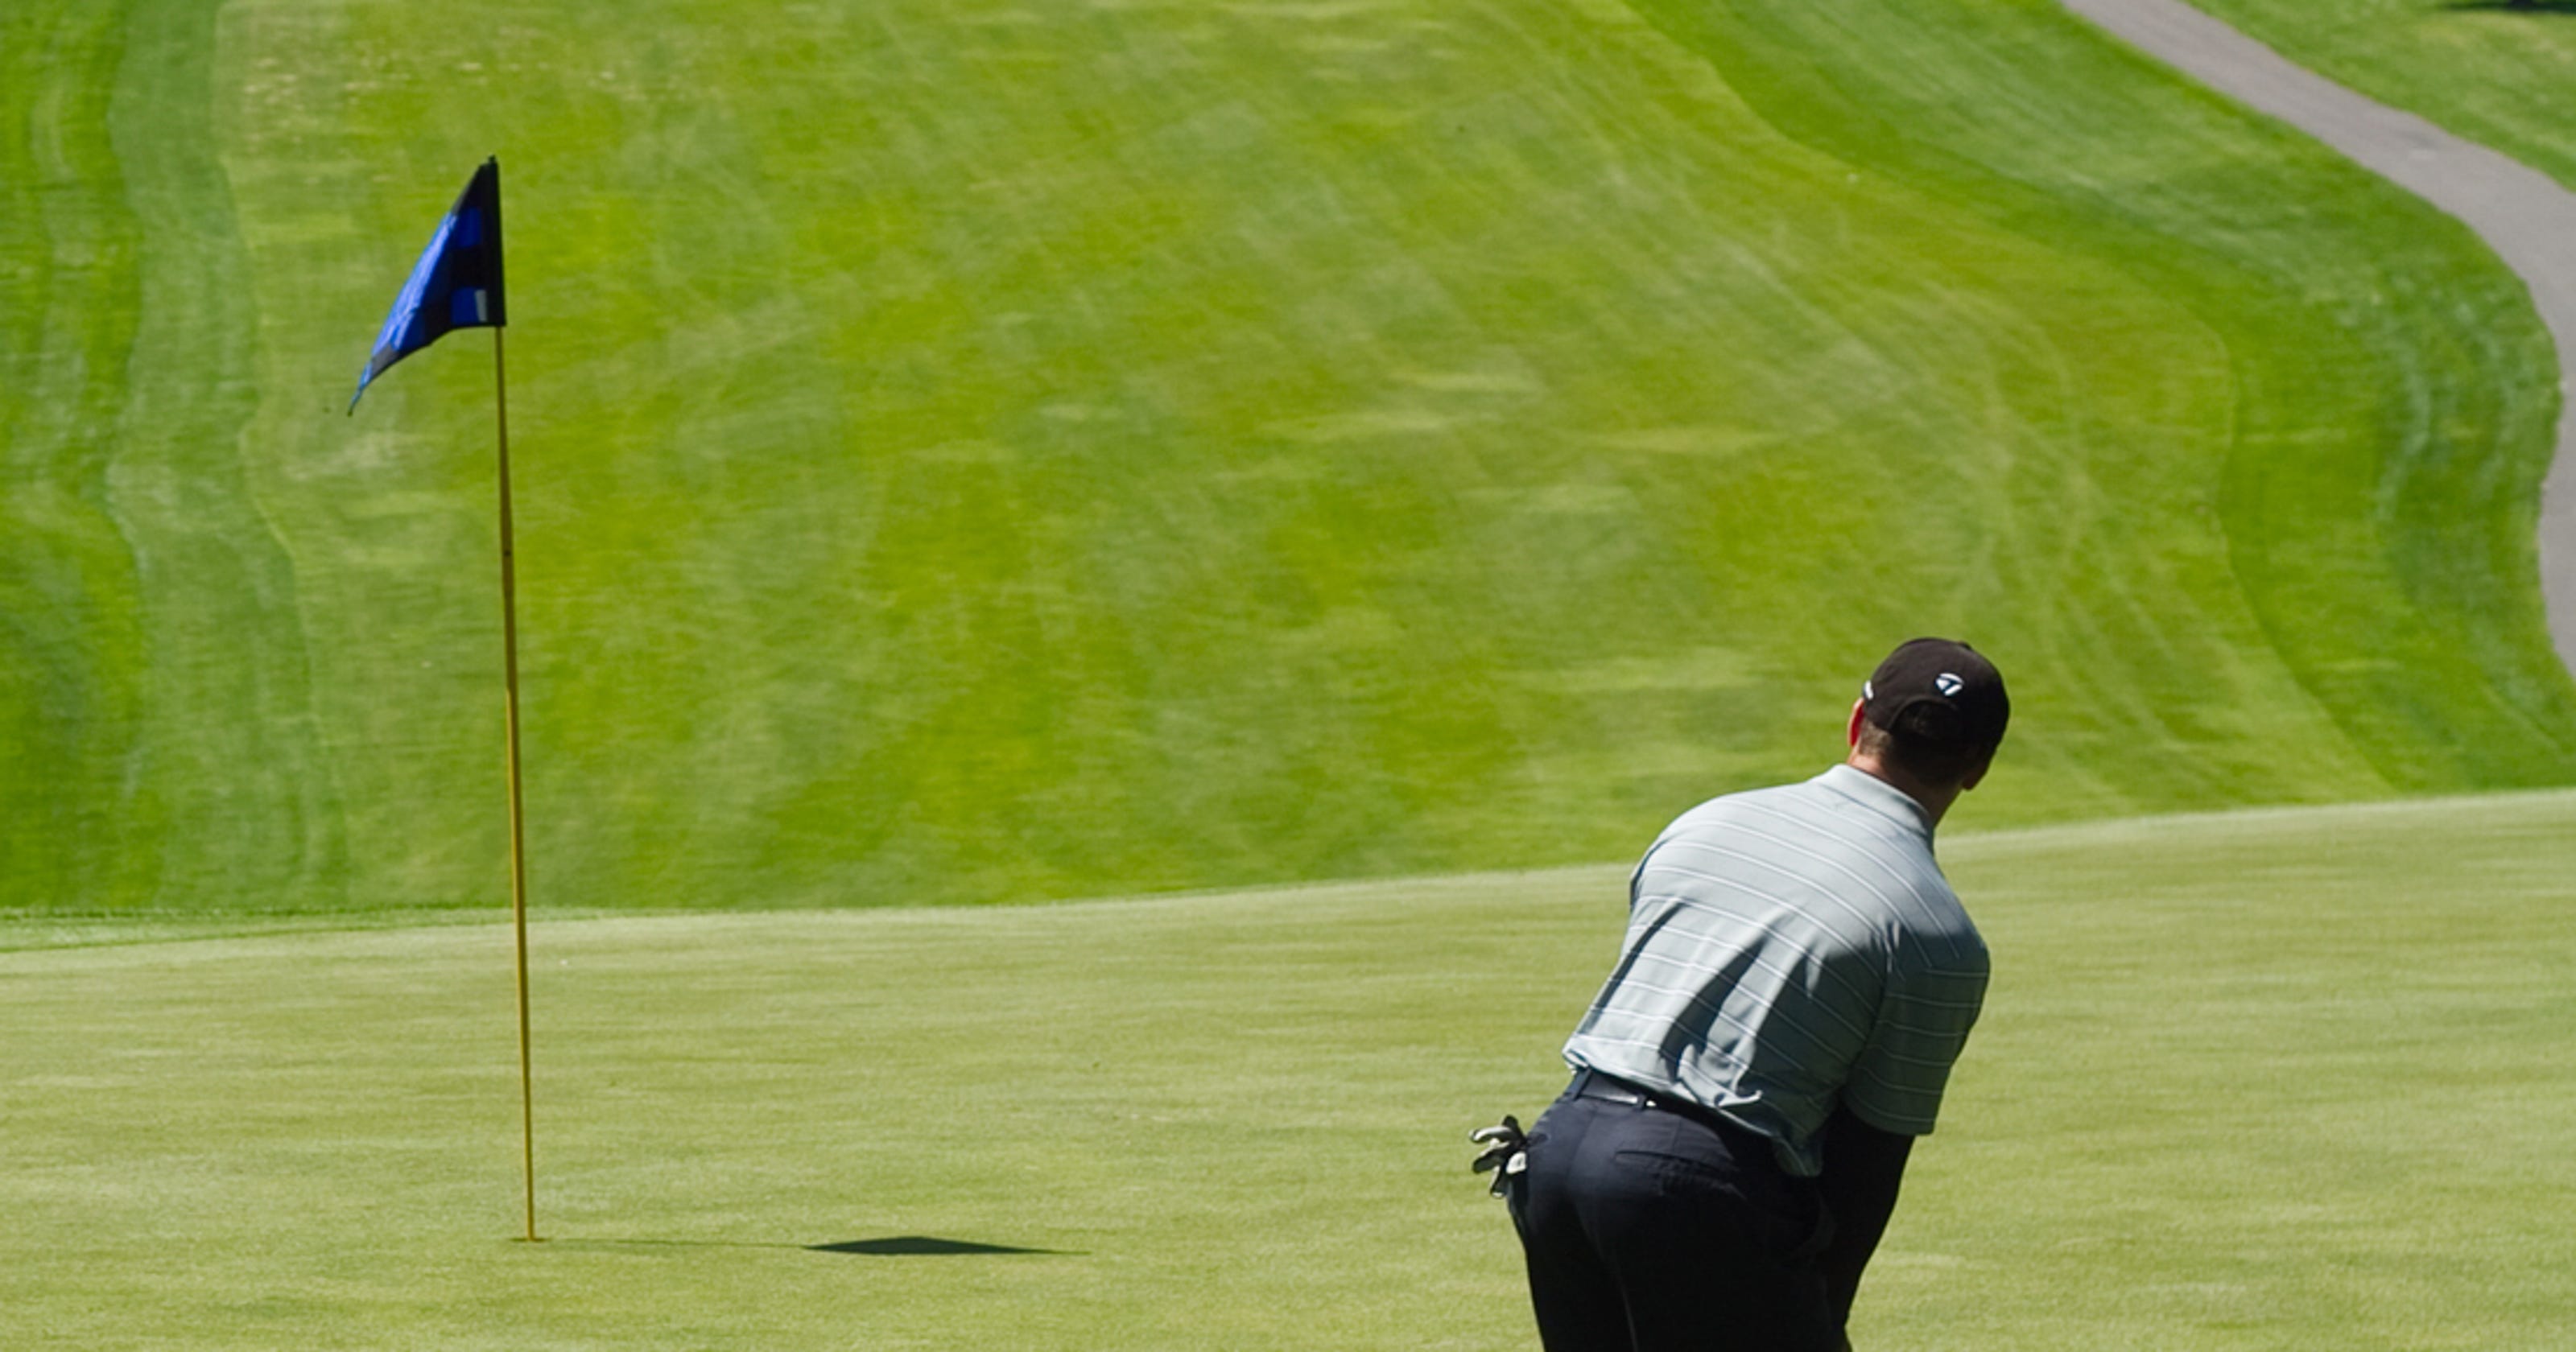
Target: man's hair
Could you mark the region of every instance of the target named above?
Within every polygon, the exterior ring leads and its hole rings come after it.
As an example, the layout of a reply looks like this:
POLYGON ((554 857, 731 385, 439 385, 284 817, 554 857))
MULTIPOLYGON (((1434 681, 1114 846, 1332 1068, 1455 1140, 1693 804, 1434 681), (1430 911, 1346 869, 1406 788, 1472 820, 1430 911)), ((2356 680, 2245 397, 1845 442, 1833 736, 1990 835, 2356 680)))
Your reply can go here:
POLYGON ((1958 740, 1949 728, 1934 725, 1944 723, 1940 706, 1917 705, 1898 712, 1893 729, 1863 719, 1858 750, 1891 765, 1926 783, 1945 786, 1961 783, 1991 759, 1996 746, 1958 740))

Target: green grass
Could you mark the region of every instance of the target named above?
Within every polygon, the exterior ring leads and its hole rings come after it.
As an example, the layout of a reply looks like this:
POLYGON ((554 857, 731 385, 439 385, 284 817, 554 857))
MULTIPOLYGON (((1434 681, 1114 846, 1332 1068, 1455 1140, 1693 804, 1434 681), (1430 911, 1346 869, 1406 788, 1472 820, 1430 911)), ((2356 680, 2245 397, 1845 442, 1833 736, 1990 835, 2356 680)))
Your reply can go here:
MULTIPOLYGON (((2555 371, 2520 289, 2452 223, 2032 2, 1293 4, 444 4, 15 0, 0 15, 0 1020, 0 1307, 11 1347, 1338 1349, 1531 1346, 1508 1225, 1464 1171, 1466 1129, 1554 1092, 1554 1053, 1616 942, 1620 871, 1606 866, 1048 907, 632 917, 621 910, 999 901, 1612 859, 1705 792, 1812 770, 1866 661, 1910 632, 1964 631, 2002 659, 2022 700, 2006 767, 1963 811, 1971 826, 2567 783, 2576 770, 2576 695, 2541 638, 2530 541, 2555 371), (502 890, 487 376, 479 336, 452 340, 337 414, 402 270, 471 165, 497 150, 508 180, 535 864, 543 1245, 520 1245, 507 931, 477 916, 502 890), (911 1235, 1031 1251, 904 1257, 811 1248, 911 1235)), ((2570 1299, 2566 927, 2576 797, 2546 792, 1954 834, 1944 852, 1999 953, 1995 997, 1864 1299, 1864 1342, 1934 1350, 2548 1347, 2570 1299)), ((2313 32, 2410 55, 2396 92, 2483 102, 2496 142, 2562 175, 2564 17, 2419 11, 2364 32, 2351 3, 2313 32)))
MULTIPOLYGON (((535 927, 541 1246, 519 1244, 518 1138, 506 925, 53 947, 0 954, 0 1022, 0 1080, 11 1166, 0 1175, 0 1302, 13 1348, 685 1349, 1533 1348, 1507 1218, 1465 1171, 1469 1127, 1542 1105, 1560 1084, 1554 1051, 1608 965, 1621 926, 1622 871, 1602 868, 1052 907, 604 918, 535 927), (815 1252, 807 1247, 908 1236, 1041 1252, 899 1256, 815 1252)), ((1949 835, 1943 854, 1997 952, 1997 982, 1936 1134, 1922 1145, 1855 1329, 1861 1345, 1952 1352, 2555 1347, 2576 1288, 2575 1177, 2562 1126, 2576 1107, 2563 881, 2576 866, 2576 796, 2564 792, 1949 835)))
POLYGON ((2199 7, 2224 18, 2292 59, 2394 106, 2417 112, 2458 135, 2492 146, 2576 189, 2576 9, 2562 0, 2541 0, 2528 10, 2515 10, 2504 0, 2195 0, 2199 7))
POLYGON ((508 202, 534 889, 570 910, 1013 900, 1598 861, 1706 790, 1798 774, 1823 755, 1865 665, 1910 633, 1962 632, 1998 656, 2022 699, 1998 822, 2558 784, 2576 775, 2576 692, 2542 639, 2530 531, 2556 394, 2546 341, 2514 281, 2448 220, 2028 0, 1793 5, 1000 3, 520 5, 17 0, 0 21, 0 908, 87 918, 487 905, 504 883, 486 338, 463 335, 381 381, 353 421, 338 410, 410 257, 476 161, 500 153, 508 202))

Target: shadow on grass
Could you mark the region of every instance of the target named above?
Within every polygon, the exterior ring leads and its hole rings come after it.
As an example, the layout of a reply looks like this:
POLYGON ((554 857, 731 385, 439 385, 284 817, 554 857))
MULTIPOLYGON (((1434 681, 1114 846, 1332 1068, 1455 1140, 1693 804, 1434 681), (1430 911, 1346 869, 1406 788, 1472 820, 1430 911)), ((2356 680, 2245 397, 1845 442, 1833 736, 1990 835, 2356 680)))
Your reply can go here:
POLYGON ((1037 1255, 1056 1254, 1062 1251, 1001 1245, 919 1236, 901 1236, 805 1246, 809 1251, 848 1254, 891 1256, 1008 1255, 1037 1255))
POLYGON ((768 1249, 869 1256, 950 1256, 995 1255, 1083 1256, 1073 1252, 923 1236, 895 1236, 817 1244, 782 1242, 652 1239, 581 1238, 550 1241, 554 1248, 701 1248, 768 1249))
POLYGON ((2523 13, 2537 15, 2576 16, 2576 0, 2448 0, 2442 7, 2455 12, 2486 12, 2523 13))

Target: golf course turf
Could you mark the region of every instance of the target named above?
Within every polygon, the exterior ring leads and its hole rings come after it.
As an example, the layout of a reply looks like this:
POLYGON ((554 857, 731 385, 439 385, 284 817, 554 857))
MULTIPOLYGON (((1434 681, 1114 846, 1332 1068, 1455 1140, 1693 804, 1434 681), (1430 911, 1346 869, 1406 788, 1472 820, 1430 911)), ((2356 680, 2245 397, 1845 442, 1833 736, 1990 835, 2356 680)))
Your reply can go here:
MULTIPOLYGON (((2576 1295, 2565 889, 2576 855, 2576 691, 2543 637, 2531 533, 2560 391, 2525 291, 2450 219, 2031 0, 716 3, 12 0, 0 13, 0 1106, 0 1346, 75 1349, 1389 1349, 1532 1345, 1509 1224, 1465 1168, 1469 1128, 1538 1109, 1620 929, 1622 861, 1694 800, 1819 769, 1867 662, 1912 633, 1956 632, 1997 657, 2017 696, 2005 762, 1947 825, 1941 853, 1997 954, 1989 1008, 1861 1300, 1859 1345, 1944 1352, 2553 1348, 2576 1295), (521 1243, 502 795, 488 335, 457 335, 345 401, 394 288, 475 163, 504 163, 529 771, 541 1245, 521 1243)), ((2399 6, 2222 0, 2211 7, 2331 72, 2568 176, 2564 12, 2399 6)))
MULTIPOLYGON (((1065 906, 608 918, 540 924, 535 933, 541 1245, 522 1244, 506 925, 70 947, 0 954, 0 1023, 43 1033, 0 1041, 10 1166, 0 1177, 0 1305, 15 1348, 900 1349, 1504 1348, 1534 1346, 1507 1219, 1467 1170, 1469 1128, 1541 1107, 1562 1083, 1554 1052, 1616 951, 1623 870, 1599 868, 1065 906)), ((2576 796, 2559 792, 1944 835, 1943 858, 1996 951, 1994 993, 1862 1299, 1856 1342, 1926 1352, 2547 1348, 2576 1289, 2569 1121, 2566 877, 2576 868, 2576 796)))
POLYGON ((2544 339, 2513 281, 2452 222, 2039 5, 1100 5, 610 6, 554 17, 497 5, 65 4, 13 4, 0 95, 0 449, 8 467, 0 795, 8 908, 99 915, 481 907, 503 892, 487 339, 453 337, 339 412, 392 290, 472 165, 498 152, 508 206, 532 883, 541 907, 635 909, 1002 901, 1598 861, 1698 794, 1802 772, 1868 656, 1917 631, 1964 633, 2015 675, 2023 778, 1988 808, 1999 823, 2565 783, 2576 770, 2576 693, 2540 638, 2530 528, 2556 398, 2544 339))
POLYGON ((2576 7, 2565 0, 2540 0, 2520 9, 2507 0, 2207 0, 2201 6, 2300 64, 2383 102, 2421 115, 2458 135, 2502 151, 2576 191, 2576 7))

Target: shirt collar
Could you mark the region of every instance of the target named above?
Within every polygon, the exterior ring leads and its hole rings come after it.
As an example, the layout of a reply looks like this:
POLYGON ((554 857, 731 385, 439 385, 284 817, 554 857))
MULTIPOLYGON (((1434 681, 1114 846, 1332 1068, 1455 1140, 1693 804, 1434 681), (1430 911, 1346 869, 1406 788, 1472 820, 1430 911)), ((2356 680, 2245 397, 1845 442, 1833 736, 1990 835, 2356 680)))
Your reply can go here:
POLYGON ((1904 827, 1920 834, 1928 843, 1933 836, 1933 825, 1921 804, 1899 788, 1848 764, 1838 764, 1810 781, 1852 800, 1904 827))

